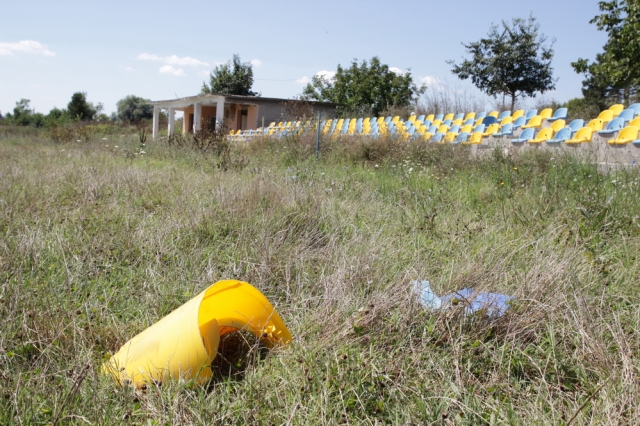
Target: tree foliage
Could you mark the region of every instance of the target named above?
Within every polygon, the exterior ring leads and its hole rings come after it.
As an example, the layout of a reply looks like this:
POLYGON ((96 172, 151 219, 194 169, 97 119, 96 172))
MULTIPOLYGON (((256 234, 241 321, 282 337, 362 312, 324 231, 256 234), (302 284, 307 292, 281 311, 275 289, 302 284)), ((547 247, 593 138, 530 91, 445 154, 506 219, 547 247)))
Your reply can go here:
POLYGON ((338 108, 339 113, 371 114, 376 115, 391 107, 409 107, 425 89, 422 87, 418 88, 413 81, 410 71, 403 73, 397 73, 390 69, 388 65, 381 63, 378 57, 373 57, 368 63, 365 59, 359 64, 355 58, 348 69, 338 65, 334 78, 328 78, 322 75, 316 75, 304 89, 302 95, 304 99, 339 103, 343 106, 338 108))
POLYGON ((631 98, 637 97, 637 90, 640 85, 640 35, 640 0, 613 0, 599 2, 599 7, 602 14, 596 16, 589 22, 596 25, 598 30, 605 31, 608 35, 608 40, 603 48, 603 52, 597 55, 596 60, 592 62, 581 58, 571 64, 576 72, 585 75, 583 82, 583 94, 588 102, 598 102, 603 109, 609 102, 629 102, 631 98))
POLYGON ((493 24, 486 37, 478 41, 463 45, 471 55, 471 59, 465 59, 459 66, 453 61, 447 61, 453 67, 451 71, 463 80, 471 78, 472 83, 482 91, 493 97, 500 95, 510 97, 513 111, 517 97, 535 97, 535 93, 542 93, 555 89, 555 81, 551 64, 554 52, 552 46, 555 40, 552 40, 550 47, 544 44, 548 40, 543 34, 539 34, 539 26, 531 15, 527 20, 520 18, 513 19, 510 25, 503 20, 500 26, 493 24))
POLYGON ((126 122, 137 123, 144 119, 149 119, 153 118, 153 107, 149 102, 149 100, 133 95, 129 95, 117 102, 117 118, 122 121, 126 122))
POLYGON ((218 66, 210 73, 210 83, 203 82, 201 93, 206 94, 212 93, 223 94, 247 96, 256 96, 259 94, 251 90, 254 80, 252 66, 250 62, 242 63, 238 54, 234 54, 233 59, 224 64, 218 66))
POLYGON ((96 106, 86 100, 86 92, 75 92, 72 96, 70 101, 67 106, 67 112, 70 117, 81 121, 88 121, 93 120, 96 115, 103 109, 101 103, 96 106))

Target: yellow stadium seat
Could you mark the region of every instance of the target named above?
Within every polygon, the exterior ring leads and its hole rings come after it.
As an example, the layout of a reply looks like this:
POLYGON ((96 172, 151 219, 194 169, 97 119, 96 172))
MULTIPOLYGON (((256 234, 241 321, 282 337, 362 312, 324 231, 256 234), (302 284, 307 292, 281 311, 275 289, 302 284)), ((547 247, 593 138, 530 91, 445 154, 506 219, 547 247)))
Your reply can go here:
POLYGON ((490 116, 491 116, 497 119, 499 115, 499 112, 497 111, 492 111, 487 115, 490 116))
POLYGON ((429 114, 425 119, 425 121, 431 121, 433 122, 435 118, 435 115, 433 114, 429 114))
POLYGON ((443 121, 449 120, 453 120, 453 119, 455 115, 454 113, 449 113, 444 117, 443 121))
POLYGON ((461 133, 465 132, 467 133, 471 133, 474 127, 472 126, 474 125, 465 125, 461 127, 460 132, 461 133))
POLYGON ((397 123, 400 119, 400 117, 398 116, 394 116, 391 121, 395 123, 397 123))
POLYGON ((566 123, 567 122, 563 119, 559 119, 559 120, 554 121, 551 127, 553 130, 554 134, 558 132, 561 129, 565 127, 566 123))
POLYGON ((565 144, 578 144, 587 142, 591 142, 594 129, 591 127, 584 127, 579 129, 574 137, 565 141, 565 144))
MULTIPOLYGON (((615 104, 610 107, 609 110, 613 112, 613 117, 617 117, 625 108, 623 104, 615 104)), ((606 120, 609 121, 611 120, 606 120)))
POLYGON ((611 121, 614 118, 615 114, 613 110, 605 110, 601 112, 597 118, 603 121, 603 122, 607 122, 611 121))
POLYGON ((538 128, 542 126, 542 118, 540 115, 536 115, 530 119, 528 123, 522 126, 523 129, 530 128, 538 128))
POLYGON ((482 132, 474 132, 469 138, 467 141, 468 142, 463 142, 463 144, 481 144, 483 135, 482 132))
POLYGON ((496 133, 500 130, 500 126, 498 123, 494 123, 494 124, 489 125, 482 134, 483 137, 487 137, 492 135, 496 133))
POLYGON ((474 112, 468 112, 463 121, 464 122, 465 122, 470 119, 475 119, 476 115, 476 113, 474 112))
POLYGON ((509 124, 513 123, 513 117, 511 116, 510 116, 503 118, 504 119, 500 122, 500 126, 504 126, 505 124, 509 124))
POLYGON ((442 123, 444 121, 440 120, 434 120, 432 123, 432 125, 439 127, 442 123))
POLYGON ((463 122, 463 120, 461 119, 456 119, 458 120, 454 120, 451 125, 453 126, 456 125, 461 126, 463 122))
POLYGON ((512 117, 514 121, 521 116, 524 116, 525 113, 524 110, 520 109, 521 110, 517 110, 512 114, 511 118, 512 117))
POLYGON ((549 118, 553 115, 553 111, 552 108, 544 108, 539 114, 542 118, 543 120, 549 118))
POLYGON ((456 132, 448 132, 445 136, 442 142, 449 143, 453 142, 458 135, 458 133, 456 132))
POLYGON ((586 127, 590 128, 594 131, 599 131, 603 129, 604 127, 604 121, 601 119, 596 118, 598 119, 594 119, 590 120, 586 127))
POLYGON ((639 133, 638 127, 633 126, 629 126, 622 129, 617 137, 608 141, 609 144, 615 144, 620 145, 629 143, 633 142, 638 139, 638 131, 639 133))
POLYGON ((484 118, 478 118, 473 126, 475 127, 483 123, 484 118))
POLYGON ((412 122, 414 122, 416 120, 416 116, 415 115, 411 115, 408 119, 407 121, 412 122))
POLYGON ((440 133, 447 133, 449 131, 450 127, 444 124, 439 126, 437 132, 440 133))
POLYGON ((534 139, 530 139, 527 143, 539 144, 548 140, 552 138, 554 133, 553 129, 551 128, 545 128, 541 130, 540 130, 534 139))

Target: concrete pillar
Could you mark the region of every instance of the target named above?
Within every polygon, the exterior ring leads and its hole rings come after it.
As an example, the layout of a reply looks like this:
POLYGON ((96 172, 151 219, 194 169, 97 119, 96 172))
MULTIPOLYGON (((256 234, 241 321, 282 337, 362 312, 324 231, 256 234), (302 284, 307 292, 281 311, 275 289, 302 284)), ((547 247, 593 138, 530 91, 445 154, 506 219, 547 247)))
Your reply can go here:
POLYGON ((224 97, 222 97, 217 100, 216 107, 216 130, 217 130, 223 125, 224 115, 224 97))
POLYGON ((159 132, 159 115, 160 109, 158 106, 154 106, 153 115, 152 140, 153 138, 153 140, 157 139, 159 132))
POLYGON ((173 134, 174 130, 175 112, 174 108, 168 108, 168 135, 170 136, 173 134))
POLYGON ((251 129, 254 130, 258 128, 258 106, 254 105, 250 105, 248 108, 247 115, 247 129, 251 129))
POLYGON ((193 128, 194 133, 197 133, 201 128, 201 105, 196 103, 195 105, 194 103, 194 130, 193 128))

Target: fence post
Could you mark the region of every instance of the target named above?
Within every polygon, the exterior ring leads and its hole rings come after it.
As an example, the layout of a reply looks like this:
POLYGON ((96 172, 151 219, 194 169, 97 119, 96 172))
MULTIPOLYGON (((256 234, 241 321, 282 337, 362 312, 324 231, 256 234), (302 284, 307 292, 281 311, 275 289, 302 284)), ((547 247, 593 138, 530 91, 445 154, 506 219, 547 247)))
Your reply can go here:
POLYGON ((320 145, 321 133, 321 117, 322 113, 320 112, 318 113, 317 132, 316 151, 316 160, 320 159, 319 158, 320 145))

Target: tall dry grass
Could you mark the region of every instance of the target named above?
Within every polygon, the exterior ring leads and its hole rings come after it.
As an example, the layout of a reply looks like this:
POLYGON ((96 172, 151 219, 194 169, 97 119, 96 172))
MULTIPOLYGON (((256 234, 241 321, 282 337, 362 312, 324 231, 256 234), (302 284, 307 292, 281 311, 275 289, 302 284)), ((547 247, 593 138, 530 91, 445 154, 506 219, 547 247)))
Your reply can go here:
MULTIPOLYGON (((354 138, 325 141, 319 162, 313 159, 313 138, 263 139, 229 148, 230 161, 239 167, 220 167, 220 153, 152 142, 140 153, 136 136, 59 145, 26 136, 0 140, 0 423, 307 424, 363 423, 438 424, 521 423, 544 424, 637 424, 639 324, 637 285, 639 271, 638 174, 635 170, 600 176, 592 166, 546 155, 474 159, 463 149, 354 138), (238 278, 257 286, 273 302, 294 336, 293 344, 263 356, 243 356, 238 368, 227 366, 208 387, 175 382, 141 392, 117 386, 99 373, 99 365, 124 342, 219 279, 238 278), (417 303, 410 282, 427 278, 440 295, 466 287, 515 295, 516 299, 503 317, 464 316, 462 306, 441 312, 427 311, 417 303)), ((246 350, 259 351, 248 341, 246 350)))

